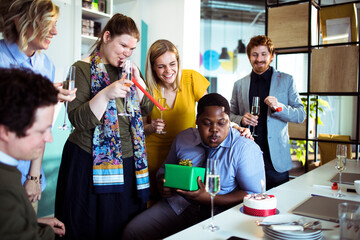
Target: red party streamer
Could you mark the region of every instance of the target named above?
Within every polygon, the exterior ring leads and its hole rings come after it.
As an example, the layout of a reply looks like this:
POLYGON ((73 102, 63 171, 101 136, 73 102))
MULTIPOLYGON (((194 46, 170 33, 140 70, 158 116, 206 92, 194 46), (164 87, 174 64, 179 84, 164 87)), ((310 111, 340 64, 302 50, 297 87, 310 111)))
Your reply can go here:
POLYGON ((153 102, 161 111, 163 111, 167 109, 165 108, 152 97, 134 78, 132 80, 137 87, 153 102))

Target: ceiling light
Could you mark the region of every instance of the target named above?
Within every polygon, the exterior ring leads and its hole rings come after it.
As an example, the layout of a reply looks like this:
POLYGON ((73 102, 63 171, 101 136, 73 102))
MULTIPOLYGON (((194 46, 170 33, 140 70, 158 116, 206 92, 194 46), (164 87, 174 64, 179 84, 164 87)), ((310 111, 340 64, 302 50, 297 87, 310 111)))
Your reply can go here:
POLYGON ((226 47, 223 47, 219 58, 219 61, 228 61, 230 60, 230 56, 229 55, 226 47))

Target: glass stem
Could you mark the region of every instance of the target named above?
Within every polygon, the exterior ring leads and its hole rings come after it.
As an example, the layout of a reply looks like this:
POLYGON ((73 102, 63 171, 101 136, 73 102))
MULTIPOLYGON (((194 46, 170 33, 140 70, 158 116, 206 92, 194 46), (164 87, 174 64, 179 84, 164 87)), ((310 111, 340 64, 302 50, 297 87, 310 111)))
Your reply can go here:
POLYGON ((211 194, 211 216, 212 220, 211 225, 214 226, 214 208, 213 203, 214 205, 213 201, 214 203, 214 198, 211 194))
POLYGON ((339 172, 339 195, 343 194, 342 193, 341 188, 341 180, 342 172, 339 172))
POLYGON ((65 105, 65 109, 64 120, 64 125, 66 125, 67 111, 68 106, 68 102, 66 101, 65 105))

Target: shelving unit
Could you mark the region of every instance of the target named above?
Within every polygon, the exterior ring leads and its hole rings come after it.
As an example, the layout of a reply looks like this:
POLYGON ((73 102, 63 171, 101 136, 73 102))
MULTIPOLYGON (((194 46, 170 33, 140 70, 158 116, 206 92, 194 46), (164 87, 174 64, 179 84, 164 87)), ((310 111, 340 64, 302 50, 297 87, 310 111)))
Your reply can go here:
MULTIPOLYGON (((100 30, 101 30, 112 16, 113 14, 113 0, 106 0, 106 9, 105 13, 98 11, 96 11, 82 7, 81 10, 81 22, 82 20, 83 19, 88 19, 101 24, 100 30)), ((96 41, 97 40, 97 36, 90 36, 81 34, 81 58, 82 58, 86 57, 89 53, 89 51, 92 46, 96 41)))
MULTIPOLYGON (((324 23, 321 27, 320 12, 325 15, 321 9, 332 8, 342 8, 347 4, 351 4, 360 3, 360 1, 354 1, 338 4, 322 5, 320 0, 304 0, 300 1, 278 0, 265 0, 266 15, 265 34, 271 38, 276 48, 276 63, 279 56, 283 54, 304 54, 307 58, 307 71, 306 75, 307 85, 305 92, 300 92, 301 97, 306 97, 308 104, 313 97, 317 98, 321 96, 351 96, 355 99, 354 103, 356 107, 355 112, 347 112, 349 117, 353 117, 355 128, 350 144, 355 147, 355 158, 359 160, 360 132, 360 70, 358 29, 353 27, 353 22, 351 22, 351 40, 347 42, 334 43, 330 43, 325 44, 321 35, 324 31, 324 23)), ((290 139, 295 140, 306 140, 305 172, 308 172, 309 148, 309 143, 311 140, 314 144, 314 152, 317 153, 317 142, 327 142, 342 143, 337 141, 318 140, 317 136, 319 134, 316 121, 311 122, 311 118, 307 117, 303 124, 289 124, 289 129, 290 139), (290 131, 291 126, 298 131, 294 132, 290 131)), ((343 15, 344 10, 339 11, 333 11, 333 13, 343 15)), ((307 109, 307 116, 311 113, 309 106, 307 109)), ((316 106, 316 118, 318 115, 318 109, 316 106)), ((317 158, 317 154, 315 154, 315 161, 317 158)), ((355 17, 351 17, 352 21, 355 17)), ((328 10, 326 13, 329 16, 328 10)))

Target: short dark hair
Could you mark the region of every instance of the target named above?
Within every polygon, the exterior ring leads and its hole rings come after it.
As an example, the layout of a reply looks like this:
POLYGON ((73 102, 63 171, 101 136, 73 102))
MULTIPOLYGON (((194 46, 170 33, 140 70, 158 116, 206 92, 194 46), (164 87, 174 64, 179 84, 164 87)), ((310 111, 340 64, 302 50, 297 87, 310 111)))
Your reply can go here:
POLYGON ((257 36, 253 36, 255 37, 251 38, 248 44, 246 49, 247 51, 247 56, 250 57, 251 52, 252 48, 259 46, 265 46, 267 47, 270 54, 270 55, 274 55, 275 51, 274 45, 270 38, 264 35, 259 35, 257 36))
POLYGON ((210 93, 205 95, 199 100, 197 108, 197 118, 202 114, 207 106, 215 106, 224 107, 224 112, 230 116, 230 107, 228 101, 221 95, 217 93, 210 93))
POLYGON ((0 124, 6 127, 10 131, 15 132, 18 137, 22 137, 26 136, 26 132, 33 124, 35 120, 35 115, 38 108, 49 106, 56 104, 58 91, 49 80, 41 75, 25 69, 8 69, 0 68, 0 124))

